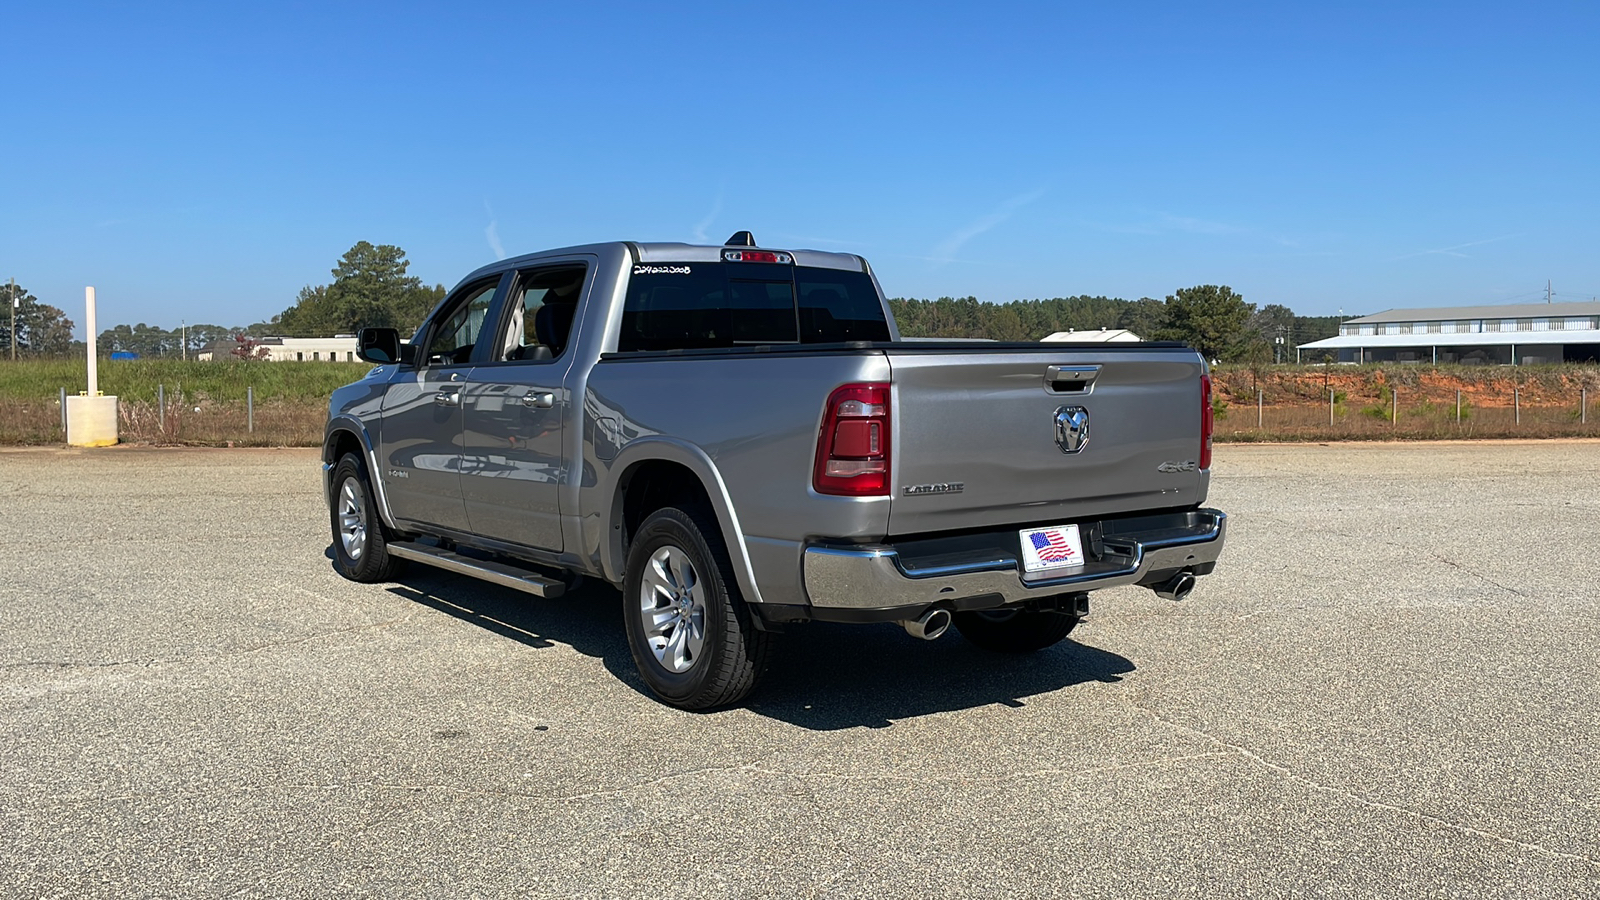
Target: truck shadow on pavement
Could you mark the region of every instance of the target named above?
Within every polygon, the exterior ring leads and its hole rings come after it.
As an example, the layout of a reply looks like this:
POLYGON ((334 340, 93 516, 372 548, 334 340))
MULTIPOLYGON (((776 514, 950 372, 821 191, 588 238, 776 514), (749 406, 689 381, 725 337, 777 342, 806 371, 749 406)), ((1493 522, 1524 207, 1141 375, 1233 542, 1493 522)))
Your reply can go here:
POLYGON ((765 683, 745 706, 754 712, 814 730, 891 726, 895 720, 993 705, 1025 708, 1027 699, 1089 682, 1114 683, 1137 668, 1128 658, 1069 639, 1038 653, 1018 655, 990 652, 970 644, 953 629, 932 643, 913 638, 897 625, 838 625, 812 622, 783 634, 765 683))
MULTIPOLYGON (((1035 654, 1013 656, 985 651, 966 642, 954 629, 933 643, 914 639, 896 625, 847 626, 811 622, 778 635, 766 678, 742 707, 753 713, 813 730, 890 727, 896 720, 993 705, 1025 708, 1027 699, 1089 682, 1114 683, 1137 668, 1128 658, 1071 640, 1035 654)), ((563 644, 600 661, 619 681, 645 696, 651 696, 634 668, 623 630, 621 593, 608 585, 590 582, 559 599, 544 600, 456 575, 414 566, 389 588, 392 593, 533 649, 563 644)))

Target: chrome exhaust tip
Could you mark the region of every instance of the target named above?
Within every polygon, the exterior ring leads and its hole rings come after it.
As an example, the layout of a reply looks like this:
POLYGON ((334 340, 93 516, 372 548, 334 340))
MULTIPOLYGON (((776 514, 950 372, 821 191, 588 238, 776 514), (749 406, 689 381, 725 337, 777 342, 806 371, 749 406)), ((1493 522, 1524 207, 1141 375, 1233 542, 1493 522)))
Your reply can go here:
POLYGON ((1176 601, 1182 601, 1191 593, 1195 586, 1196 582, 1195 576, 1188 572, 1182 572, 1175 576, 1167 582, 1153 589, 1160 598, 1176 601))
POLYGON ((948 629, 952 622, 951 613, 947 610, 940 608, 931 609, 915 620, 904 620, 900 622, 910 636, 923 640, 932 641, 943 635, 948 629))

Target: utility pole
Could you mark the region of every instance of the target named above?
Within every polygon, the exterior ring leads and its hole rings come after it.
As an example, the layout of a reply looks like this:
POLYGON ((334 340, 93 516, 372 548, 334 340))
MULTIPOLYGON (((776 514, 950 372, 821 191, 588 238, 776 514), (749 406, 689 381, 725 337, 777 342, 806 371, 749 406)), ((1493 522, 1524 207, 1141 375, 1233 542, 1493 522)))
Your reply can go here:
POLYGON ((187 347, 186 324, 186 320, 181 320, 182 334, 182 342, 181 346, 182 360, 186 362, 187 358, 187 347))
POLYGON ((1553 293, 1551 281, 1547 279, 1547 285, 1546 296, 1547 304, 1551 304, 1553 293))
POLYGON ((16 316, 18 305, 14 277, 9 282, 9 297, 11 301, 11 327, 10 331, 11 359, 14 363, 16 359, 17 341, 16 316))

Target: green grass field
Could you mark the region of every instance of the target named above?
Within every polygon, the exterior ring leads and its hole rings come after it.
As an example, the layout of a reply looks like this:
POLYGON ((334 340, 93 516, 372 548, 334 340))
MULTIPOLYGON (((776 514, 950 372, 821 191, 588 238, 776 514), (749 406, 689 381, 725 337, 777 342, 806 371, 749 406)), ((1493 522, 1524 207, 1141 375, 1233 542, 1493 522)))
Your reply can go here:
MULTIPOLYGON (((277 363, 254 361, 201 362, 164 359, 101 362, 99 366, 99 390, 132 401, 155 401, 158 385, 219 401, 244 400, 247 387, 254 386, 256 397, 297 402, 316 400, 323 402, 336 387, 360 379, 372 366, 363 362, 277 363)), ((64 386, 70 395, 87 389, 85 363, 81 360, 0 360, 0 398, 46 397, 53 400, 64 386)))
MULTIPOLYGON (((208 362, 156 359, 100 362, 99 385, 102 393, 119 397, 120 438, 125 442, 170 443, 176 444, 294 446, 320 444, 328 397, 336 387, 358 380, 372 367, 365 362, 275 363, 260 361, 208 362), (246 401, 249 388, 254 388, 254 429, 246 401), (157 401, 162 387, 167 401, 163 411, 157 401)), ((71 396, 87 389, 85 365, 82 360, 4 360, 0 362, 0 444, 52 444, 66 440, 60 424, 59 390, 64 387, 71 396)))

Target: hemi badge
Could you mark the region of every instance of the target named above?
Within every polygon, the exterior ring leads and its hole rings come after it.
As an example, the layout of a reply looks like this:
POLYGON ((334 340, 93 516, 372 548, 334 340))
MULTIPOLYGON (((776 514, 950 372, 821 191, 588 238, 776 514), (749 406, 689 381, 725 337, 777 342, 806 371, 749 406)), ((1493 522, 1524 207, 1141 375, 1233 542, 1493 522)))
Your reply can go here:
POLYGON ((951 483, 939 483, 903 486, 902 495, 942 494, 961 493, 964 489, 964 483, 958 482, 951 483))

